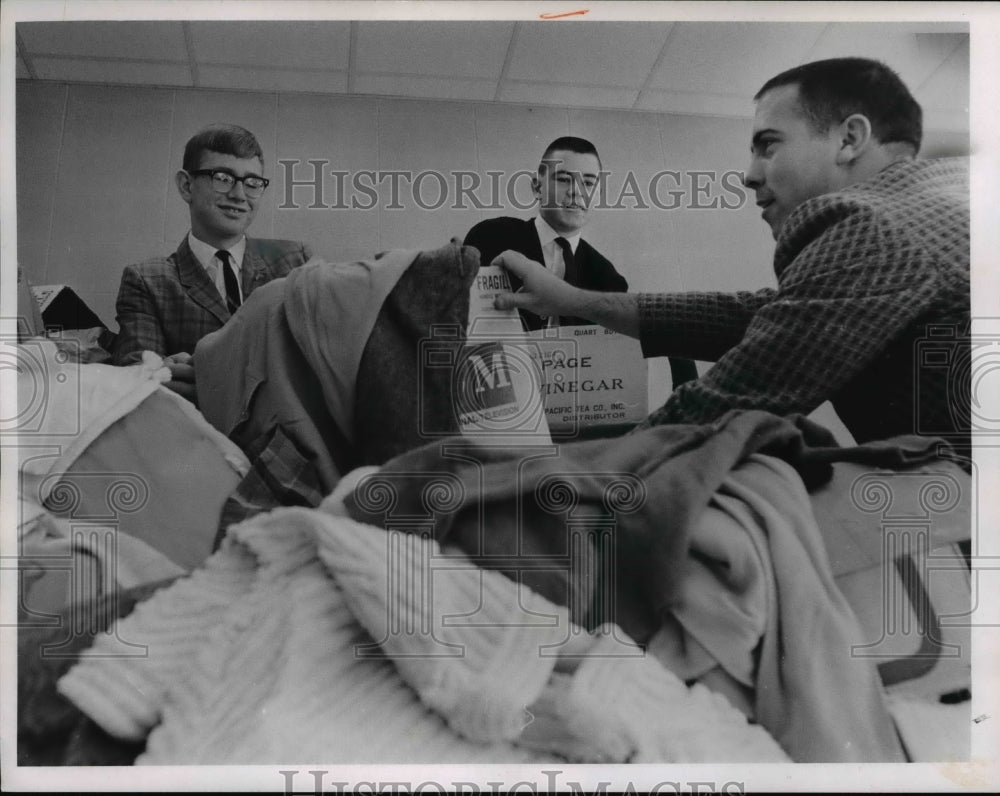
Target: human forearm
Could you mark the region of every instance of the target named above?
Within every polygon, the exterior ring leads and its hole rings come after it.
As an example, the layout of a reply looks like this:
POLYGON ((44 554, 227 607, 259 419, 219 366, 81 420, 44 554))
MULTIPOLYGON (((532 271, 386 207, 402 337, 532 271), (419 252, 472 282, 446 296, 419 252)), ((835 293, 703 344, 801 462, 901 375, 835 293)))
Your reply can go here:
POLYGON ((527 310, 541 316, 573 316, 587 319, 619 332, 637 337, 639 328, 637 304, 635 295, 626 293, 609 293, 585 290, 572 286, 545 269, 541 264, 534 262, 517 252, 506 251, 495 259, 492 264, 504 267, 521 280, 522 286, 517 293, 498 295, 495 304, 499 309, 517 308, 527 310))
MULTIPOLYGON (((681 386, 661 409, 651 415, 647 423, 708 423, 731 409, 758 409, 778 415, 807 414, 826 400, 834 401, 865 370, 871 368, 885 349, 885 340, 893 339, 909 318, 919 313, 923 299, 912 290, 865 297, 861 294, 846 302, 840 293, 831 298, 822 298, 808 286, 782 292, 754 316, 740 342, 719 358, 714 367, 695 382, 681 386)), ((874 412, 879 405, 880 396, 872 393, 870 400, 874 412)))
POLYGON ((568 314, 585 318, 614 331, 638 338, 640 329, 639 318, 638 295, 633 293, 612 293, 578 290, 575 299, 578 308, 568 314))
POLYGON ((644 355, 648 357, 663 356, 683 357, 710 362, 716 361, 741 341, 755 312, 773 298, 774 290, 765 289, 757 292, 722 293, 718 292, 653 293, 637 293, 638 336, 642 344, 644 355))

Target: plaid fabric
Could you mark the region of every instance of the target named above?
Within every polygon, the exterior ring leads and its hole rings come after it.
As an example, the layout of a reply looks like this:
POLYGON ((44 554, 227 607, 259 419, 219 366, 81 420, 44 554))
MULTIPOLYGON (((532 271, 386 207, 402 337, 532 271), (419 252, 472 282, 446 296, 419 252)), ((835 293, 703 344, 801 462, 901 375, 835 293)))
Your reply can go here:
POLYGON ((317 507, 326 495, 314 465, 280 427, 276 427, 271 434, 245 451, 252 462, 251 469, 224 503, 212 550, 218 549, 229 526, 281 506, 317 507))
POLYGON ((787 220, 778 240, 773 263, 779 287, 756 292, 639 295, 640 337, 646 357, 665 354, 718 361, 704 377, 680 387, 642 425, 709 422, 731 408, 762 409, 781 415, 810 411, 829 399, 858 442, 910 433, 948 436, 961 448, 968 440, 969 321, 970 315, 968 165, 963 159, 897 162, 866 182, 804 202, 787 220), (949 364, 914 363, 931 334, 949 364))
MULTIPOLYGON (((117 318, 120 329, 115 347, 113 364, 125 365, 140 361, 142 351, 149 350, 164 356, 182 352, 193 353, 196 343, 207 334, 220 328, 231 316, 216 287, 192 252, 185 237, 175 253, 166 258, 158 258, 127 266, 124 270, 116 303, 117 318)), ((312 253, 304 243, 291 241, 247 238, 241 278, 244 298, 261 285, 284 275, 310 258, 312 253)))

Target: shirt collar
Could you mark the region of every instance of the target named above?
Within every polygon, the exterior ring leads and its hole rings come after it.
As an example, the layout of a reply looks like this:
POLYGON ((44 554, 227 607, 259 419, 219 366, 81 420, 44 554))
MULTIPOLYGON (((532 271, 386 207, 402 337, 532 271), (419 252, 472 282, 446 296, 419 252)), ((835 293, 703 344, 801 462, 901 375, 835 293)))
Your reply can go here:
MULTIPOLYGON (((193 232, 189 231, 188 242, 192 252, 205 269, 214 271, 214 262, 215 254, 219 249, 204 242, 194 236, 193 232)), ((246 247, 246 238, 244 235, 238 243, 227 249, 230 253, 237 270, 241 270, 243 260, 246 247)))
POLYGON ((555 231, 542 217, 538 216, 534 218, 535 226, 541 246, 543 247, 554 242, 555 238, 562 237, 568 241, 572 250, 575 254, 582 234, 579 232, 572 234, 563 234, 555 231))

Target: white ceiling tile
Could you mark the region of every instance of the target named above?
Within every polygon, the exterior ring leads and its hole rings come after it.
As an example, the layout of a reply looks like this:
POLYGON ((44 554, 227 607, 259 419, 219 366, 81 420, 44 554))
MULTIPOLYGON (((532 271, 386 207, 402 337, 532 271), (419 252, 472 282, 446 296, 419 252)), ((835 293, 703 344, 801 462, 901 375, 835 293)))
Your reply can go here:
POLYGON ((916 97, 926 109, 968 109, 970 88, 969 43, 967 39, 914 93, 916 97))
POLYGON ((506 81, 502 88, 499 99, 506 102, 560 106, 618 108, 630 108, 638 93, 635 89, 627 89, 534 83, 518 81, 506 81))
POLYGON ((682 22, 677 24, 664 57, 650 83, 650 88, 685 91, 693 91, 751 97, 771 77, 800 63, 808 50, 824 28, 823 23, 757 23, 749 22, 715 23, 682 22))
POLYGON ((541 22, 521 25, 507 77, 513 80, 550 81, 556 83, 576 83, 616 87, 640 87, 652 68, 674 23, 639 23, 625 22, 556 24, 541 22))
MULTIPOLYGON (((347 86, 352 22, 331 20, 314 22, 274 21, 189 22, 200 85, 247 90, 344 93, 348 90, 382 96, 512 102, 556 107, 613 108, 744 117, 752 114, 751 96, 766 79, 796 64, 825 57, 856 55, 881 58, 897 69, 930 115, 951 127, 966 124, 969 84, 968 27, 962 23, 708 22, 653 22, 533 21, 441 22, 357 21, 352 84, 347 86), (509 49, 511 58, 501 92, 495 92, 509 49)), ((182 22, 123 22, 18 23, 17 31, 39 78, 49 80, 191 86, 182 22)), ((30 78, 21 59, 16 60, 18 78, 30 78)))
POLYGON ((393 22, 367 21, 359 23, 355 67, 360 72, 403 73, 443 77, 452 75, 470 78, 499 78, 504 62, 508 45, 514 26, 514 22, 393 22))
POLYGON ((186 64, 167 64, 127 61, 113 61, 43 58, 35 58, 33 61, 36 73, 39 79, 85 82, 104 82, 117 84, 191 86, 192 82, 190 71, 186 64))
POLYGON ((918 84, 914 84, 911 88, 918 91, 923 84, 939 70, 941 66, 934 67, 935 64, 945 65, 957 56, 959 60, 954 63, 963 69, 967 77, 969 70, 969 34, 947 33, 919 33, 915 36, 918 56, 930 71, 926 78, 918 84))
POLYGON ((969 133, 970 127, 970 91, 969 46, 967 41, 913 94, 924 110, 924 130, 938 130, 969 133))
POLYGON ((328 72, 282 69, 230 67, 209 65, 201 65, 198 71, 199 87, 271 91, 334 93, 344 93, 347 89, 347 72, 328 72))
POLYGON ((129 22, 95 21, 91 22, 56 22, 18 23, 17 29, 28 52, 33 55, 63 55, 90 56, 113 59, 160 60, 187 61, 187 54, 181 22, 129 22))
POLYGON ((199 63, 212 64, 306 68, 347 71, 348 66, 350 39, 350 23, 338 21, 311 22, 301 21, 245 21, 233 22, 199 21, 190 23, 195 57, 199 63))
POLYGON ((752 118, 754 109, 750 93, 744 97, 725 95, 717 95, 695 92, 646 91, 635 105, 635 109, 665 113, 696 114, 731 117, 752 118))
POLYGON ((492 100, 495 92, 496 80, 454 79, 400 75, 360 74, 355 76, 354 91, 360 94, 373 94, 389 96, 463 100, 492 100))
POLYGON ((16 79, 29 79, 31 76, 23 62, 21 58, 17 56, 16 63, 16 79))
POLYGON ((946 32, 937 37, 925 35, 933 32, 932 28, 926 25, 885 22, 881 23, 838 23, 830 25, 814 49, 808 53, 808 61, 839 57, 874 57, 894 69, 911 90, 918 88, 942 62, 956 43, 955 38, 958 34, 946 32))

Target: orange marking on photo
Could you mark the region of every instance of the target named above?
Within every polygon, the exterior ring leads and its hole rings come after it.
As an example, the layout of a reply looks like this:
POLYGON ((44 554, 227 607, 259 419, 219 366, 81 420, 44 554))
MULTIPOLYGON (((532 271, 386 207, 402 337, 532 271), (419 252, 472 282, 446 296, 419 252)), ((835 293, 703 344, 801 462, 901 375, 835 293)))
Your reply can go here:
POLYGON ((543 13, 539 15, 541 19, 550 20, 579 15, 583 15, 589 12, 589 9, 584 9, 575 11, 559 13, 543 13))

